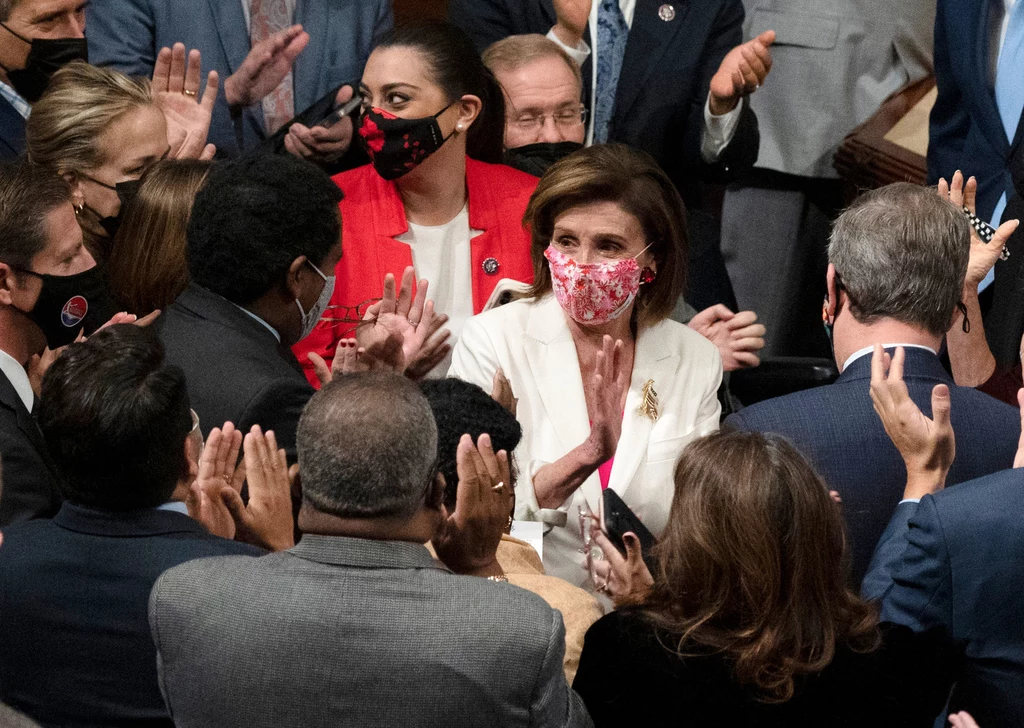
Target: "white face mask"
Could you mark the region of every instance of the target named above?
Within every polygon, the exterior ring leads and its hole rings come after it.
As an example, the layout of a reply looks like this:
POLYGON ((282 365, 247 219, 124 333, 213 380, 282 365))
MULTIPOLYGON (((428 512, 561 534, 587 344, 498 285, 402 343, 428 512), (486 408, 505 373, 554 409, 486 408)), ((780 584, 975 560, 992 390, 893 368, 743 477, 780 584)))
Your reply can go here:
POLYGON ((335 288, 335 276, 326 276, 318 267, 307 260, 306 262, 324 279, 325 284, 316 303, 308 312, 304 311, 302 304, 296 297, 295 301, 300 311, 302 330, 300 340, 306 338, 313 330, 322 317, 329 304, 335 288))

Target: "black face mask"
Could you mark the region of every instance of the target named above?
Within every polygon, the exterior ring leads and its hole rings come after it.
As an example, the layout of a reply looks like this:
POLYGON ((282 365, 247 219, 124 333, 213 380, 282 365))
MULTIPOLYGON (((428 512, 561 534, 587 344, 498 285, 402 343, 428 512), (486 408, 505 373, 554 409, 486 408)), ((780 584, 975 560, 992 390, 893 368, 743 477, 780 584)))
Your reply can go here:
POLYGON ((55 72, 72 61, 80 60, 88 63, 88 50, 87 41, 83 38, 65 38, 53 39, 39 38, 29 39, 15 32, 3 22, 0 26, 22 41, 31 45, 24 69, 10 69, 4 68, 13 88, 28 102, 34 103, 42 96, 49 84, 50 79, 55 72))
POLYGON ((540 177, 555 163, 569 155, 583 148, 583 144, 575 142, 566 141, 554 143, 537 143, 505 150, 503 161, 507 165, 529 174, 540 177))
POLYGON ((88 335, 97 329, 113 315, 113 308, 106 284, 106 279, 103 269, 98 265, 83 272, 67 276, 50 275, 19 268, 23 272, 41 279, 42 287, 36 303, 31 311, 23 312, 42 329, 49 349, 55 349, 73 342, 82 329, 88 335))
POLYGON ((117 215, 102 217, 90 207, 88 208, 92 214, 96 216, 97 221, 111 240, 115 237, 126 207, 136 196, 141 185, 141 180, 127 180, 110 185, 85 174, 80 173, 81 176, 105 188, 115 191, 120 202, 120 207, 117 215))
POLYGON ((373 108, 365 112, 361 120, 359 131, 360 140, 379 175, 386 180, 398 179, 413 169, 441 147, 451 136, 443 137, 437 119, 450 105, 431 117, 404 119, 377 108, 373 108))

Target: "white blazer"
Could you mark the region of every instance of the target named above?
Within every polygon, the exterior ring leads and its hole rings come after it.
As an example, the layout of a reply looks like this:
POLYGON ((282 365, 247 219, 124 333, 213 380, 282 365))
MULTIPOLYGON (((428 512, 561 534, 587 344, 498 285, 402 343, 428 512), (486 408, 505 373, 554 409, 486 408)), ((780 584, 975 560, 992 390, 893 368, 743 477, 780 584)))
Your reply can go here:
MULTIPOLYGON (((516 489, 516 518, 547 523, 543 552, 546 573, 593 591, 584 556, 578 513, 585 502, 597 515, 602 491, 597 471, 558 509, 540 509, 531 480, 541 467, 554 462, 585 441, 591 431, 576 348, 562 310, 552 294, 535 302, 531 299, 516 301, 469 318, 455 347, 449 376, 472 382, 491 392, 494 371, 501 366, 518 400, 517 417, 523 428, 523 438, 515 453, 520 471, 516 489)), ((660 536, 666 524, 674 491, 673 474, 675 463, 686 443, 718 429, 721 408, 717 396, 723 369, 718 349, 702 336, 676 321, 666 320, 639 332, 621 432, 609 483, 655 536, 660 536), (643 386, 653 379, 659 411, 656 423, 639 413, 643 386)))

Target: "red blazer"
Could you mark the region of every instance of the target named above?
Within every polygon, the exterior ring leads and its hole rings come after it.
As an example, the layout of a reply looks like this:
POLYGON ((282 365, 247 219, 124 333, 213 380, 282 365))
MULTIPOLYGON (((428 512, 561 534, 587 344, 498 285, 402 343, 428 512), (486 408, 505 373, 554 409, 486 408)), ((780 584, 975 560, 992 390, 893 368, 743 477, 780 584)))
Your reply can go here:
MULTIPOLYGON (((331 304, 353 306, 382 295, 384 276, 390 272, 399 280, 405 268, 413 264, 410 246, 395 239, 409 229, 405 213, 396 185, 382 178, 368 165, 336 175, 333 179, 346 195, 340 204, 342 219, 342 256, 335 270, 336 282, 331 304)), ((480 313, 500 278, 510 278, 529 283, 533 281, 530 236, 521 223, 527 204, 538 182, 537 178, 507 166, 487 164, 467 158, 466 171, 470 229, 483 231, 471 241, 473 304, 474 313, 480 313)), ((309 336, 292 347, 311 384, 318 387, 319 383, 307 356, 309 352, 318 352, 330 365, 338 341, 354 329, 354 325, 323 320, 309 336)), ((327 317, 336 312, 329 309, 327 317)))

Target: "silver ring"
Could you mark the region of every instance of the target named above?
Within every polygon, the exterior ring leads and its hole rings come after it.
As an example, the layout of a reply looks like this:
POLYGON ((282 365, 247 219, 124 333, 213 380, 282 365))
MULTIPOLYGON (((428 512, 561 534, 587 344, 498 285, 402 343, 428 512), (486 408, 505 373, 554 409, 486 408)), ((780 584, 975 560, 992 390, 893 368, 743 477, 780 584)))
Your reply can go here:
POLYGON ((492 491, 499 492, 504 488, 504 484, 503 482, 499 482, 498 484, 492 487, 492 491))

